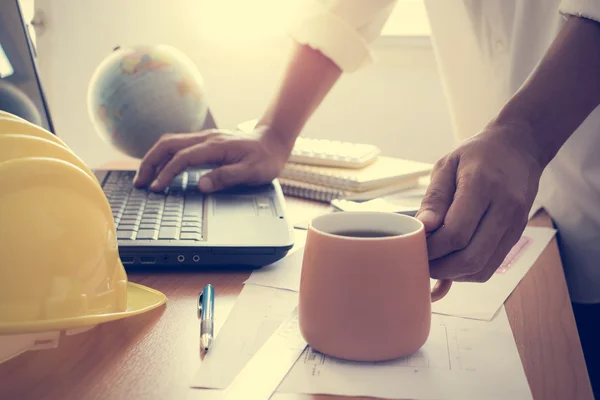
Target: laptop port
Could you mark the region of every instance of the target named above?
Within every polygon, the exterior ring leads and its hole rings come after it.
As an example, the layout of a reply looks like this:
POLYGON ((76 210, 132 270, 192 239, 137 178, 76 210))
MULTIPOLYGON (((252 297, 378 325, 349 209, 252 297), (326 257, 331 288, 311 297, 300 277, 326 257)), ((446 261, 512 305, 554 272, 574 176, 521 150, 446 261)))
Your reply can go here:
POLYGON ((185 260, 185 256, 180 254, 180 255, 177 256, 178 263, 179 262, 184 262, 185 260))
POLYGON ((198 255, 193 255, 193 261, 195 262, 199 262, 200 258, 200 256, 198 255))
POLYGON ((163 255, 163 262, 168 262, 169 260, 169 255, 163 255))
POLYGON ((154 264, 156 261, 155 257, 144 256, 140 257, 141 264, 154 264))
POLYGON ((134 260, 134 258, 132 257, 121 257, 121 260, 123 264, 133 264, 134 260))

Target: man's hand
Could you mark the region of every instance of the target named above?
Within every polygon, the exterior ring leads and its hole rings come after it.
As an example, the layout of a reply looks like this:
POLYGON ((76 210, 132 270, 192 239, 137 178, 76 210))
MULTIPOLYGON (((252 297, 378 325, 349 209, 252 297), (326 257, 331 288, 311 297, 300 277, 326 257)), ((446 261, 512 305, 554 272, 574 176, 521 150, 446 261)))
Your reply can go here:
POLYGON ((138 187, 150 186, 150 190, 163 191, 177 175, 188 167, 206 164, 218 164, 219 166, 202 177, 197 185, 202 192, 212 192, 228 188, 238 184, 257 185, 268 183, 278 176, 288 159, 294 143, 286 143, 283 138, 268 127, 264 126, 256 129, 253 135, 236 135, 220 130, 209 130, 197 133, 181 134, 166 134, 148 151, 141 163, 134 184, 138 187))
POLYGON ((536 194, 543 168, 534 148, 528 140, 530 134, 526 126, 495 126, 491 124, 480 134, 465 142, 453 152, 443 158, 435 165, 430 184, 417 216, 424 224, 428 234, 427 238, 431 277, 437 279, 449 279, 457 281, 485 282, 492 276, 514 244, 518 241, 528 221, 528 214, 536 194))

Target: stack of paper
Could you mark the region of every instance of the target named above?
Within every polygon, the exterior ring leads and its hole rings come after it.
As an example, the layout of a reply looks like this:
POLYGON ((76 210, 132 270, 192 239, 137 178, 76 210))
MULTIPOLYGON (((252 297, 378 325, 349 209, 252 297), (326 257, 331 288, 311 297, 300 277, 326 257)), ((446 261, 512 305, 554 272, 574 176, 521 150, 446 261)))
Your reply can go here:
MULTIPOLYGON (((331 358, 307 348, 277 388, 277 393, 297 393, 379 397, 393 399, 411 398, 416 399, 442 398, 447 399, 531 399, 532 397, 503 304, 555 234, 554 229, 529 227, 495 276, 486 283, 454 283, 448 295, 433 305, 432 327, 428 341, 418 352, 409 357, 385 363, 352 363, 331 358)), ((302 262, 306 231, 297 230, 296 246, 285 259, 252 273, 215 341, 213 347, 204 360, 191 385, 196 388, 225 389, 297 305, 302 262)), ((260 384, 260 375, 258 371, 256 385, 260 384)))

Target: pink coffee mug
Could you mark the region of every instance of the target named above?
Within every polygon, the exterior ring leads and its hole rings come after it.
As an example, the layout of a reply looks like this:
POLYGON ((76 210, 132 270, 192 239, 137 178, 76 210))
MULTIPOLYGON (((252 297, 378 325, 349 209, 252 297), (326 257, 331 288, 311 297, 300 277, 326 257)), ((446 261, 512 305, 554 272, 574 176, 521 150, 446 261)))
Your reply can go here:
POLYGON ((449 292, 452 282, 447 280, 439 280, 431 291, 429 266, 424 225, 417 219, 406 215, 383 212, 334 212, 314 218, 309 225, 303 260, 299 298, 299 322, 302 335, 312 348, 329 356, 354 361, 383 361, 408 356, 421 348, 428 338, 431 324, 431 303, 443 298, 449 292))

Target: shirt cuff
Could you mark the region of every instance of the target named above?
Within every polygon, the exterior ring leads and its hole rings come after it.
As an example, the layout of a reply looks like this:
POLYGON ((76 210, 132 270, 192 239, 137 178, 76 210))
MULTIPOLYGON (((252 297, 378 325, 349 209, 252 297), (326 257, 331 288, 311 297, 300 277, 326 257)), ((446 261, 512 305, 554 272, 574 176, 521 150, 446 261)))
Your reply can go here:
POLYGON ((600 22, 600 2, 597 0, 562 0, 559 7, 559 11, 562 15, 567 16, 574 16, 581 17, 594 20, 600 22))
POLYGON ((288 32, 291 37, 297 42, 308 46, 322 53, 331 60, 344 72, 353 72, 372 61, 372 57, 369 44, 359 32, 341 18, 330 12, 326 11, 321 11, 319 13, 309 16, 293 26, 288 32))

